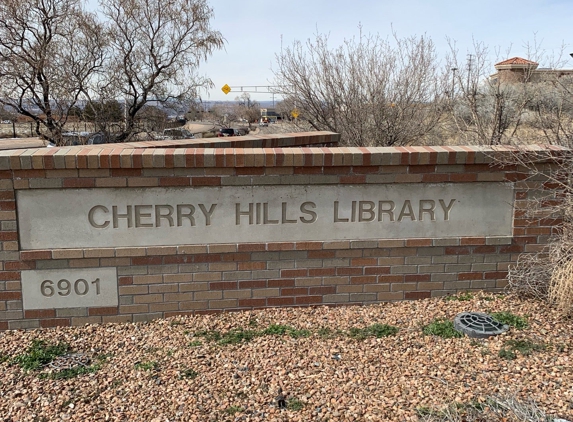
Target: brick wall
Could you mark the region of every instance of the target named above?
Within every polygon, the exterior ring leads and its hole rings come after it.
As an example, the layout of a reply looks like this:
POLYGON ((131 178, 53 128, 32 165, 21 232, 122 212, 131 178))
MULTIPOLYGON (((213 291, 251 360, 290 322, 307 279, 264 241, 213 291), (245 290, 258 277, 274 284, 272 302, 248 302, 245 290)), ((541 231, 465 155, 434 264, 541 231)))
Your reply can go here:
MULTIPOLYGON (((279 306, 338 305, 364 304, 382 301, 425 298, 474 289, 500 290, 505 286, 508 268, 522 252, 538 250, 546 241, 558 220, 525 220, 524 211, 532 188, 542 187, 543 180, 533 180, 514 166, 493 165, 494 156, 505 151, 473 147, 339 148, 334 147, 196 148, 162 143, 149 148, 118 146, 51 148, 0 152, 0 329, 32 328, 107 322, 138 321, 184 314, 195 314, 279 306), (479 237, 427 238, 216 244, 107 248, 86 248, 20 251, 15 190, 35 189, 289 185, 346 185, 448 183, 470 184, 476 182, 509 182, 515 186, 513 235, 508 237, 479 237), (21 270, 92 268, 115 267, 118 275, 119 306, 29 310, 22 310, 21 270)), ((334 133, 284 135, 294 144, 333 144, 339 139, 334 133)))

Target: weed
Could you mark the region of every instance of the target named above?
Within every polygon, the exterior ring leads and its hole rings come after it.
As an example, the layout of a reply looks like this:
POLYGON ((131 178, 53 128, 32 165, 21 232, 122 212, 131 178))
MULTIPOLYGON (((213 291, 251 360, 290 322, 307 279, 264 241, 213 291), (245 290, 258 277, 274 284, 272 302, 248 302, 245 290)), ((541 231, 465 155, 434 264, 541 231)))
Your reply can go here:
POLYGON ((202 344, 202 342, 198 340, 194 340, 196 341, 192 341, 189 343, 189 347, 200 347, 202 344))
POLYGON ((188 368, 181 371, 179 377, 180 379, 185 378, 195 379, 198 375, 198 373, 192 369, 188 368))
POLYGON ((51 362, 57 357, 63 355, 68 352, 70 346, 62 342, 55 345, 47 344, 45 341, 36 339, 32 341, 31 345, 24 354, 18 355, 12 360, 24 370, 37 370, 51 362))
POLYGON ((180 321, 178 320, 174 320, 170 322, 170 326, 178 326, 184 324, 180 321))
POLYGON ((337 331, 333 331, 333 330, 327 327, 321 327, 319 330, 318 328, 317 335, 320 337, 324 339, 328 338, 332 338, 336 336, 338 333, 337 331))
POLYGON ((543 350, 547 347, 543 344, 537 343, 527 339, 522 340, 508 340, 504 343, 504 347, 499 351, 498 355, 500 358, 512 360, 517 358, 516 352, 518 352, 523 356, 529 356, 532 352, 537 351, 543 350))
POLYGON ((51 379, 55 380, 62 379, 69 379, 74 378, 78 376, 97 372, 101 368, 101 364, 95 364, 88 366, 78 366, 70 368, 63 369, 59 371, 48 373, 43 373, 39 375, 39 378, 44 379, 51 379))
POLYGON ((493 313, 491 315, 494 319, 503 324, 506 324, 517 329, 524 329, 528 327, 528 322, 526 317, 522 317, 511 313, 512 312, 505 311, 501 312, 493 313))
POLYGON ((234 415, 239 412, 242 412, 244 409, 242 407, 238 406, 231 406, 226 409, 225 410, 226 413, 230 415, 234 415))
POLYGON ((221 334, 219 331, 211 330, 203 330, 196 333, 196 336, 202 337, 206 339, 208 341, 219 341, 221 338, 221 334))
POLYGON ((143 370, 148 371, 153 370, 157 370, 159 366, 157 362, 153 361, 149 361, 151 362, 139 362, 135 363, 135 368, 139 370, 143 370))
POLYGON ((364 328, 351 328, 348 332, 348 336, 352 338, 361 340, 370 337, 375 337, 379 338, 383 337, 392 336, 396 334, 399 330, 397 327, 385 324, 374 324, 364 328))
POLYGON ((423 333, 427 335, 433 335, 438 336, 444 338, 458 338, 462 337, 462 334, 455 330, 454 326, 452 321, 441 318, 437 318, 429 324, 423 327, 423 333))
POLYGON ((9 360, 10 359, 9 355, 2 353, 0 353, 0 364, 5 362, 9 360))
POLYGON ((468 301, 473 299, 475 295, 469 292, 464 292, 466 293, 460 293, 456 295, 450 295, 445 297, 446 302, 447 301, 468 301))
POLYGON ((288 399, 287 404, 287 409, 293 411, 297 411, 301 410, 304 406, 304 403, 295 397, 292 397, 288 399))
POLYGON ((239 329, 235 329, 221 335, 221 337, 218 341, 219 344, 236 344, 240 343, 244 341, 247 342, 258 336, 260 334, 256 331, 239 329))

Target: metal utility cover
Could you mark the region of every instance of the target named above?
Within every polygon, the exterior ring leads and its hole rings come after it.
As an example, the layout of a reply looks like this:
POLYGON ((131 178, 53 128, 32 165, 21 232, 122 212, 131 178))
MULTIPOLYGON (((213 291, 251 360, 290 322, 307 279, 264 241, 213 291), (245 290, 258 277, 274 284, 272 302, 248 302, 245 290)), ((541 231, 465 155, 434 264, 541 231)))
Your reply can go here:
POLYGON ((477 312, 461 312, 454 319, 454 327, 457 331, 467 335, 469 338, 489 338, 487 337, 498 335, 508 330, 509 326, 501 323, 492 318, 491 316, 485 313, 477 312))

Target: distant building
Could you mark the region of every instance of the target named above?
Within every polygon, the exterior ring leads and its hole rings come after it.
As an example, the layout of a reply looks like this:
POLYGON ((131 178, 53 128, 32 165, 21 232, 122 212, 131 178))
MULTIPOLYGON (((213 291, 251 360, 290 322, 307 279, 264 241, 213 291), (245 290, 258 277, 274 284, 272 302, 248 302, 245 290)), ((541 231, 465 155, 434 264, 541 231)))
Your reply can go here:
POLYGON ((492 82, 512 83, 525 82, 542 82, 556 79, 565 76, 573 76, 573 69, 562 69, 538 68, 539 63, 518 57, 514 57, 495 64, 496 73, 489 76, 492 82))

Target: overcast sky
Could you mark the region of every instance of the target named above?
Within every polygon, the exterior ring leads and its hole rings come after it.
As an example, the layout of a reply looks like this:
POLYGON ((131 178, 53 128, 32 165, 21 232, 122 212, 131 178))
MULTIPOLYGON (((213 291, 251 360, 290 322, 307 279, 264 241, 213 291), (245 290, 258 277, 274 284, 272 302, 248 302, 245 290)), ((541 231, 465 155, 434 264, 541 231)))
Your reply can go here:
MULTIPOLYGON (((460 52, 465 53, 472 43, 472 39, 486 43, 492 52, 492 60, 497 60, 494 52, 497 46, 504 52, 500 60, 505 59, 505 51, 511 46, 510 57, 519 56, 526 57, 524 43, 533 41, 535 35, 546 51, 558 51, 563 43, 567 44, 566 53, 573 51, 573 0, 343 0, 297 0, 275 1, 249 0, 209 0, 215 14, 213 27, 221 31, 227 42, 225 49, 217 52, 199 69, 201 73, 211 78, 216 86, 204 99, 215 100, 232 100, 238 95, 235 91, 225 95, 220 89, 225 83, 231 86, 272 84, 273 76, 271 68, 275 65, 275 54, 281 50, 281 35, 283 48, 292 44, 294 40, 305 41, 317 32, 330 35, 330 45, 335 48, 346 38, 358 35, 358 27, 361 23, 364 33, 377 33, 384 37, 390 36, 393 27, 400 37, 425 34, 431 37, 440 53, 445 54, 448 49, 446 37, 456 40, 460 52)), ((269 94, 251 94, 255 100, 270 100, 269 94)), ((567 55, 566 67, 573 68, 573 60, 567 55)))

